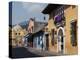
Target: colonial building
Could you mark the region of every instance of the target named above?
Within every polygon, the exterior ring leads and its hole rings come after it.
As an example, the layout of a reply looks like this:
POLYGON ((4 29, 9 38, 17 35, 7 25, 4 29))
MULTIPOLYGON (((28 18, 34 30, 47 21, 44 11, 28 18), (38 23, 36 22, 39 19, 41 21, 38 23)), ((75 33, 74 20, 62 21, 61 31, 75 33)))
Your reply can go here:
POLYGON ((47 28, 48 32, 47 37, 48 51, 59 53, 64 54, 77 54, 78 50, 78 49, 77 42, 78 44, 77 39, 77 23, 78 17, 77 19, 78 13, 77 14, 78 7, 74 5, 63 5, 59 4, 61 5, 57 4, 48 4, 48 6, 41 12, 44 14, 48 14, 49 16, 49 18, 47 28))
POLYGON ((29 21, 28 28, 28 35, 24 36, 27 38, 27 45, 28 43, 27 47, 32 47, 36 49, 42 50, 46 50, 46 45, 45 34, 44 30, 45 32, 45 26, 47 26, 47 22, 41 22, 35 21, 35 20, 31 18, 29 21))
POLYGON ((11 30, 9 31, 11 31, 10 34, 10 45, 13 47, 21 47, 25 44, 24 43, 22 39, 27 33, 26 29, 24 29, 18 24, 14 26, 13 26, 11 30))

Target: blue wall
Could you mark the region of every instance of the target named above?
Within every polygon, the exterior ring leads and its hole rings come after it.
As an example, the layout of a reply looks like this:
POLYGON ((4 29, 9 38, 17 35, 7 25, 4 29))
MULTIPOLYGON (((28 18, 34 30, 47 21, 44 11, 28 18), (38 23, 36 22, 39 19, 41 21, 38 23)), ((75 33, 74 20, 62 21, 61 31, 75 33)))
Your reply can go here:
POLYGON ((41 49, 41 51, 44 47, 44 33, 43 32, 39 32, 35 34, 33 40, 33 47, 38 48, 36 49, 41 49))

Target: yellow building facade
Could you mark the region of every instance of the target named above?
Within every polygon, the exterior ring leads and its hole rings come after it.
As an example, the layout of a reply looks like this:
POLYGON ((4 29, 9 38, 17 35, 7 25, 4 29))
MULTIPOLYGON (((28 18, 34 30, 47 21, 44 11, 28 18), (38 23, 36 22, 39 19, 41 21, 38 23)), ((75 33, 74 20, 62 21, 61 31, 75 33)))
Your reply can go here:
POLYGON ((47 26, 49 34, 48 39, 49 37, 49 51, 58 53, 67 54, 77 54, 78 52, 78 47, 77 44, 78 46, 77 42, 78 44, 77 37, 77 24, 78 16, 77 18, 78 14, 77 12, 78 8, 78 7, 74 5, 59 5, 49 4, 43 11, 42 13, 45 14, 49 14, 48 26, 47 26), (61 14, 60 12, 61 10, 61 13, 62 11, 65 18, 60 21, 56 20, 56 17, 57 16, 61 14), (56 21, 56 25, 55 22, 55 20, 56 21), (60 10, 60 11, 56 11, 59 10, 60 10), (63 6, 63 10, 62 8, 63 6), (54 7, 55 6, 57 7, 54 7), (73 27, 74 26, 76 27, 73 27))
POLYGON ((10 36, 11 34, 10 45, 13 47, 17 47, 15 46, 22 47, 24 44, 23 40, 22 40, 27 33, 26 29, 23 29, 21 26, 18 25, 14 26, 11 30, 10 36))
MULTIPOLYGON (((65 26, 65 35, 66 37, 65 37, 65 52, 66 54, 76 54, 78 52, 78 46, 73 47, 71 44, 71 41, 70 40, 71 40, 71 35, 70 35, 70 31, 72 28, 70 28, 70 23, 73 21, 74 22, 78 20, 78 7, 77 6, 74 7, 74 6, 71 6, 65 10, 65 16, 66 16, 66 26, 65 26)), ((76 39, 77 43, 79 42, 76 39)), ((77 30, 77 27, 75 28, 77 30)), ((77 33, 77 31, 76 32, 77 33)), ((77 35, 77 34, 76 34, 77 35)), ((77 37, 77 36, 76 37, 77 37)))

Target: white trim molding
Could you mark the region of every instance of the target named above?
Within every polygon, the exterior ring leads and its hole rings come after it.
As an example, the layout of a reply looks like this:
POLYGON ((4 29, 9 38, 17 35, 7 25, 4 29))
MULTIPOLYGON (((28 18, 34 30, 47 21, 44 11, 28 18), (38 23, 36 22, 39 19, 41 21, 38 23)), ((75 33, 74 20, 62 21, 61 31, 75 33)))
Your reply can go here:
POLYGON ((65 33, 64 29, 65 31, 64 27, 59 27, 57 30, 57 53, 59 51, 58 46, 59 42, 58 44, 58 33, 60 29, 63 31, 63 36, 64 44, 64 48, 63 51, 64 49, 63 54, 65 54, 65 33))

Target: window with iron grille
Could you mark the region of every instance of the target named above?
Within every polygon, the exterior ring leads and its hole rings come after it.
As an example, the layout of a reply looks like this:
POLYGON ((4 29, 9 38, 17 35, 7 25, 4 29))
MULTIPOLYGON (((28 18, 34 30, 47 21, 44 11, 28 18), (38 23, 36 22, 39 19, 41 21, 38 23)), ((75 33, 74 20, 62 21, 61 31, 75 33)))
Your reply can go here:
POLYGON ((65 20, 64 11, 64 7, 60 7, 55 13, 54 22, 55 25, 65 25, 65 20), (57 12, 57 13, 56 14, 56 12, 57 12))
POLYGON ((78 22, 75 21, 71 22, 70 26, 71 24, 71 32, 70 30, 71 34, 71 42, 72 46, 76 46, 77 44, 77 23, 78 22))

